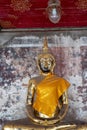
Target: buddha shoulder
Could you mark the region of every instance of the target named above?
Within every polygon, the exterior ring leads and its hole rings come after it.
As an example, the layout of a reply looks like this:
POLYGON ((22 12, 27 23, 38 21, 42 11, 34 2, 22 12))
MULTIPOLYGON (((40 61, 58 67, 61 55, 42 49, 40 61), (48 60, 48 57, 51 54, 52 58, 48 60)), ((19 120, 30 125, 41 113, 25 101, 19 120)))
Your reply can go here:
POLYGON ((37 84, 44 78, 41 76, 37 76, 35 77, 34 77, 29 80, 29 84, 37 84))

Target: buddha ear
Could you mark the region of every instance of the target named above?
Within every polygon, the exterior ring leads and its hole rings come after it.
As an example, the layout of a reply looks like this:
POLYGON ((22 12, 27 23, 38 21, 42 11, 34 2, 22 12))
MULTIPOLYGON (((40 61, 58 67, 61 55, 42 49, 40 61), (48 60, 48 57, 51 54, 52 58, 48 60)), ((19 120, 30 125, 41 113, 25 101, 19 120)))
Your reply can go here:
POLYGON ((52 55, 52 62, 53 68, 54 68, 56 64, 55 61, 54 57, 52 55))

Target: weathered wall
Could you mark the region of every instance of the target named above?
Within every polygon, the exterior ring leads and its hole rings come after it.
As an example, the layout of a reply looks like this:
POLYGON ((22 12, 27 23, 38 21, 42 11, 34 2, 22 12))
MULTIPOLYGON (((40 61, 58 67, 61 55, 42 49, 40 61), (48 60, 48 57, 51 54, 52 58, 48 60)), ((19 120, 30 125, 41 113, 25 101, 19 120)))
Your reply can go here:
MULTIPOLYGON (((24 118, 27 116, 25 111, 25 107, 27 92, 27 84, 29 79, 34 76, 38 75, 38 71, 36 63, 37 55, 41 52, 41 48, 43 44, 44 34, 40 35, 39 33, 33 34, 20 34, 22 33, 16 34, 7 34, 3 34, 5 33, 1 34, 1 38, 0 45, 1 43, 0 53, 0 119, 3 120, 12 120, 24 118)), ((87 34, 87 31, 76 31, 72 32, 59 32, 49 33, 47 34, 48 42, 50 48, 56 59, 56 66, 55 71, 59 76, 63 77, 68 80, 71 84, 71 85, 68 91, 69 103, 69 109, 66 118, 72 121, 78 120, 83 122, 87 122, 87 36, 84 34, 87 34)))

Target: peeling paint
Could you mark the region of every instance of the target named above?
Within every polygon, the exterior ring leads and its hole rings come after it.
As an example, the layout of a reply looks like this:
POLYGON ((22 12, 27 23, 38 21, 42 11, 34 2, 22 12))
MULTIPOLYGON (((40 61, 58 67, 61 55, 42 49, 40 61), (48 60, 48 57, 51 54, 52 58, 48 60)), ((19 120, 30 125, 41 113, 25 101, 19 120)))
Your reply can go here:
MULTIPOLYGON (((36 46, 32 46, 33 42, 33 41, 32 42, 32 44, 29 36, 23 37, 15 37, 9 41, 8 40, 7 47, 3 48, 4 47, 0 48, 0 119, 4 120, 9 119, 7 120, 12 120, 24 118, 27 116, 25 110, 26 97, 27 93, 27 88, 28 80, 32 77, 38 75, 38 71, 36 63, 37 56, 40 51, 41 53, 42 40, 37 37, 33 36, 32 39, 33 39, 36 46), (20 47, 17 45, 21 45, 20 47)), ((68 80, 71 84, 71 86, 68 91, 69 103, 69 109, 67 115, 67 119, 69 116, 73 120, 78 120, 82 121, 87 122, 87 63, 87 47, 86 45, 87 41, 87 37, 82 37, 75 39, 74 39, 70 36, 63 36, 63 35, 60 37, 56 35, 56 38, 55 35, 51 41, 51 36, 50 36, 48 41, 50 41, 49 46, 50 44, 50 48, 56 59, 56 65, 55 72, 61 77, 63 77, 68 80), (57 39, 54 42, 56 44, 53 44, 53 39, 57 39)))

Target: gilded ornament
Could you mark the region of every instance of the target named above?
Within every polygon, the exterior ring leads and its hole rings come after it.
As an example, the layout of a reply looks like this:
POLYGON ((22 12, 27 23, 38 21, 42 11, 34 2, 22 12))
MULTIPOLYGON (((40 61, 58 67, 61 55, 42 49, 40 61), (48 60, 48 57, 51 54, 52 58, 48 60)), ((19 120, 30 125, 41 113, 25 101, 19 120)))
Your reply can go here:
POLYGON ((0 24, 2 28, 11 28, 15 27, 11 22, 11 21, 0 20, 0 24))
POLYGON ((18 19, 18 16, 12 15, 13 14, 8 14, 8 17, 12 19, 16 19, 14 20, 18 19))
POLYGON ((79 9, 85 11, 87 11, 87 0, 78 0, 75 4, 78 10, 79 9))
POLYGON ((22 13, 26 11, 29 11, 31 6, 33 5, 27 0, 11 0, 10 8, 11 7, 12 7, 14 11, 18 11, 22 13))

